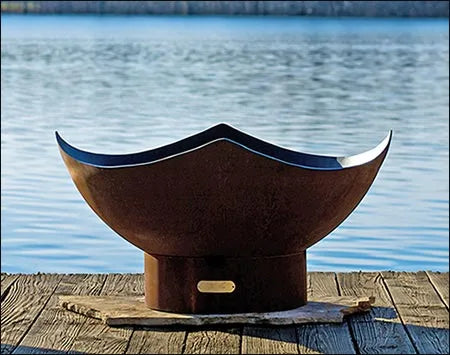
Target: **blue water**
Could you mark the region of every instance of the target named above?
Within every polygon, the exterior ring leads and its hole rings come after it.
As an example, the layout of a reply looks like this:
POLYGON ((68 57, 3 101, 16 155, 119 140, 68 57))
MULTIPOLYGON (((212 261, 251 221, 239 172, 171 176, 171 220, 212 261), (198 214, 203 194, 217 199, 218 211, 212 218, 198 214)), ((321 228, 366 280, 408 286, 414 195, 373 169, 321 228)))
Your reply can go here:
POLYGON ((224 121, 257 137, 295 150, 328 155, 351 155, 373 148, 393 128, 394 134, 390 152, 375 182, 357 209, 340 227, 308 251, 308 270, 449 270, 449 240, 449 55, 448 19, 338 19, 263 17, 166 17, 1 15, 1 266, 4 272, 142 272, 143 253, 116 235, 88 207, 75 188, 59 155, 54 136, 56 129, 71 143, 83 149, 104 153, 128 153, 144 150, 172 142, 224 121))

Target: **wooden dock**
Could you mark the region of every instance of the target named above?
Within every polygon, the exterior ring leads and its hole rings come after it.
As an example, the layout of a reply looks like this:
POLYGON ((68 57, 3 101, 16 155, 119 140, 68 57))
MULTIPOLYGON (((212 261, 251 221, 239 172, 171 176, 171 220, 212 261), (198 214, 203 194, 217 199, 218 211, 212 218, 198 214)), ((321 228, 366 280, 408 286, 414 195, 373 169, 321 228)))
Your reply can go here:
POLYGON ((348 317, 343 324, 329 324, 270 327, 252 326, 218 326, 179 328, 160 327, 156 328, 109 327, 97 320, 61 309, 57 303, 57 295, 143 295, 143 274, 37 274, 31 275, 1 274, 1 354, 56 353, 102 353, 127 354, 160 353, 245 353, 262 354, 285 353, 398 354, 449 354, 449 273, 423 272, 385 272, 324 273, 312 272, 308 274, 308 294, 318 296, 376 296, 376 303, 369 313, 348 317))

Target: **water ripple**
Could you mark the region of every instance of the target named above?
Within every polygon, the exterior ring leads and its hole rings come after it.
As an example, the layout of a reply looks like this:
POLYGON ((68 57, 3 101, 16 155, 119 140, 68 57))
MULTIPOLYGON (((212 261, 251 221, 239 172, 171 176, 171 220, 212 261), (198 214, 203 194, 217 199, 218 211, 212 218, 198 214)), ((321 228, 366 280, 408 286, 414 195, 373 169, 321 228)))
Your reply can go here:
POLYGON ((73 144, 83 149, 104 153, 130 153, 164 145, 224 121, 261 138, 292 149, 319 154, 352 155, 372 148, 393 128, 394 134, 391 150, 372 188, 352 215, 328 237, 309 250, 309 270, 448 270, 449 102, 448 20, 419 20, 232 18, 149 18, 62 16, 2 17, 1 66, 1 86, 2 272, 141 272, 143 264, 141 252, 113 233, 86 205, 74 187, 59 155, 53 133, 57 129, 73 144))

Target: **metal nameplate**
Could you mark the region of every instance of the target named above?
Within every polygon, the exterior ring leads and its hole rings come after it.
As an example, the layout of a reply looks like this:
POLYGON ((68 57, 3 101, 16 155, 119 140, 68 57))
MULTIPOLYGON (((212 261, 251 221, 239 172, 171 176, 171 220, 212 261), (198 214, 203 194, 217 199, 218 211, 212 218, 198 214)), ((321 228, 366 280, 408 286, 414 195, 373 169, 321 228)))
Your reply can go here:
POLYGON ((234 282, 229 280, 202 280, 197 283, 197 288, 199 292, 204 293, 231 293, 235 291, 236 286, 234 282))

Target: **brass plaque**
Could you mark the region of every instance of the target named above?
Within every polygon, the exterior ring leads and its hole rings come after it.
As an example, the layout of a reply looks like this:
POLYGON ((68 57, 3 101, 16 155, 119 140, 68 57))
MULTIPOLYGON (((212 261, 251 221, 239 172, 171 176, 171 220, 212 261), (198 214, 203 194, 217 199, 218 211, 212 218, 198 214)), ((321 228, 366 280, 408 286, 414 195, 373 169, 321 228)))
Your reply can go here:
POLYGON ((198 291, 202 293, 233 293, 236 287, 234 282, 233 281, 225 280, 202 280, 198 282, 197 287, 198 291))

